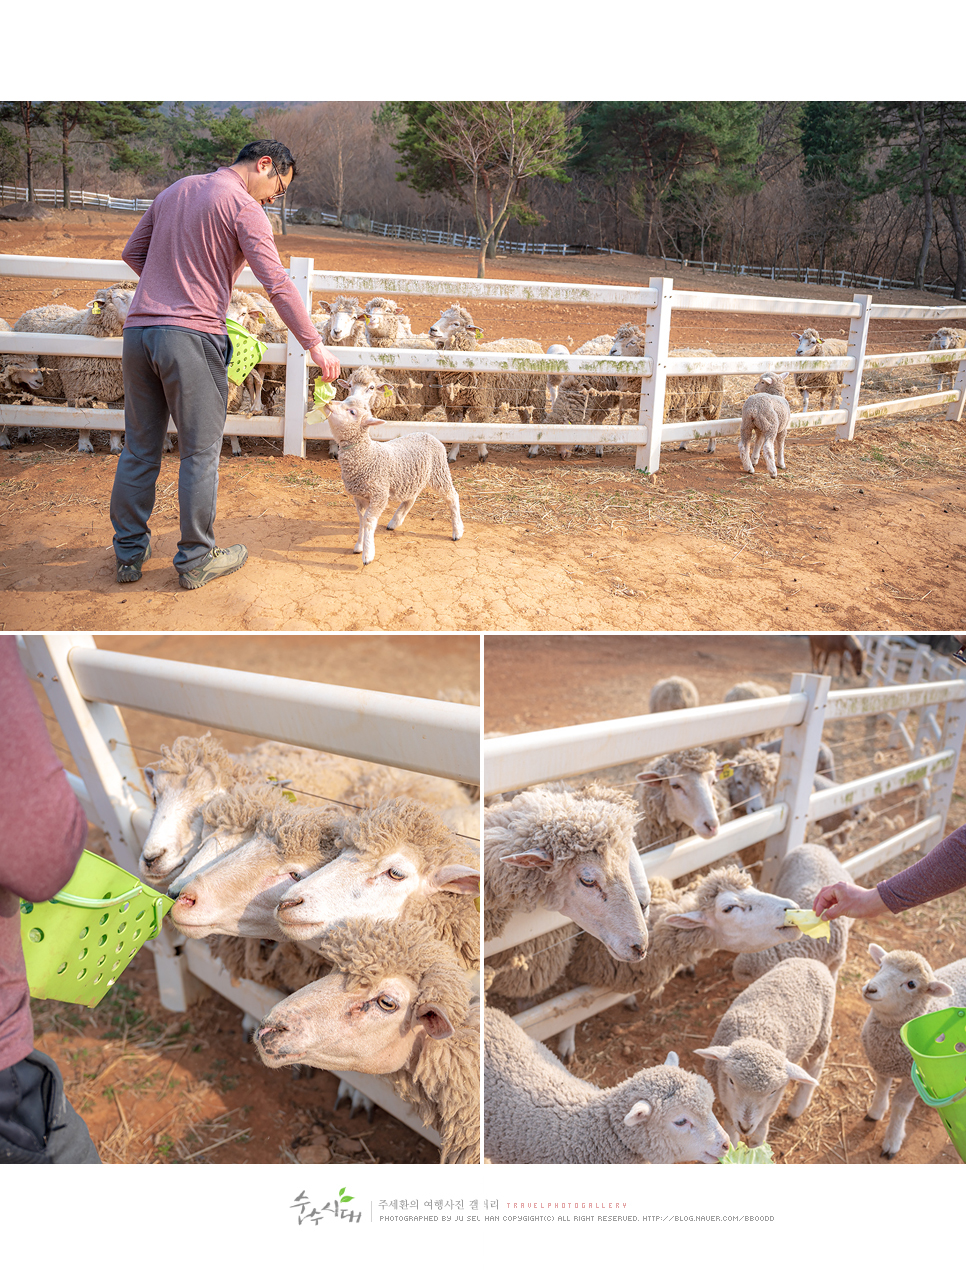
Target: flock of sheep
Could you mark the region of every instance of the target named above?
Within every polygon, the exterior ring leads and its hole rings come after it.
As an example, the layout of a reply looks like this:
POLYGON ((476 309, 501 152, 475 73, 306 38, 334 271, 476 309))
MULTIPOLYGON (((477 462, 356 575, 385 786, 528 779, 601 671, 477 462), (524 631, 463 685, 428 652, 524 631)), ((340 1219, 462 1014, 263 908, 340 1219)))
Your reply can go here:
POLYGON ((303 1065, 387 1075, 395 1091, 441 1137, 441 1162, 467 1163, 479 1161, 479 1003, 473 987, 479 964, 479 806, 458 782, 269 741, 232 756, 208 734, 199 738, 180 737, 144 775, 157 805, 138 865, 145 882, 176 897, 169 918, 186 938, 204 939, 231 974, 268 985, 287 994, 254 1028, 254 1045, 267 1067, 303 1065))
MULTIPOLYGON (((811 907, 821 887, 851 878, 828 842, 853 824, 851 811, 808 827, 805 844, 787 853, 771 893, 761 892, 737 860, 672 884, 659 876, 648 884, 637 852, 692 835, 713 838, 722 822, 768 805, 774 798, 780 743, 755 735, 715 751, 698 747, 663 756, 637 775, 634 796, 599 779, 584 785, 557 782, 505 794, 484 810, 484 915, 486 939, 498 939, 513 914, 547 908, 570 919, 568 925, 486 958, 483 985, 505 1008, 484 1011, 484 1150, 491 1163, 717 1162, 736 1141, 761 1146, 789 1084, 795 1087, 785 1114, 793 1120, 804 1113, 819 1082, 831 1039, 837 977, 847 958, 850 918, 832 921, 829 939, 807 939, 785 914, 811 907), (601 1089, 567 1069, 576 1048, 573 1027, 556 1038, 557 1054, 528 1035, 512 1018, 554 985, 558 993, 581 984, 645 1001, 658 996, 673 977, 722 949, 732 954, 736 991, 709 1044, 692 1052, 705 1061, 704 1077, 683 1068, 673 1050, 661 1066, 644 1068, 612 1088, 601 1089), (714 1114, 715 1096, 723 1113, 721 1123, 714 1114)), ((868 946, 875 972, 861 991, 871 1010, 861 1037, 876 1086, 867 1119, 885 1118, 893 1080, 898 1080, 881 1155, 891 1160, 902 1147, 907 1116, 917 1096, 899 1029, 907 1020, 934 1009, 966 1005, 966 958, 934 971, 919 951, 868 946)), ((687 678, 674 677, 653 686, 651 712, 698 706, 697 691, 687 678)), ((747 682, 733 687, 725 700, 775 694, 771 686, 747 682)), ((817 788, 836 780, 831 750, 823 744, 817 788)), ((857 650, 843 641, 841 648, 813 647, 813 660, 837 652, 851 659, 857 650)), ((852 668, 861 674, 861 650, 852 668)))

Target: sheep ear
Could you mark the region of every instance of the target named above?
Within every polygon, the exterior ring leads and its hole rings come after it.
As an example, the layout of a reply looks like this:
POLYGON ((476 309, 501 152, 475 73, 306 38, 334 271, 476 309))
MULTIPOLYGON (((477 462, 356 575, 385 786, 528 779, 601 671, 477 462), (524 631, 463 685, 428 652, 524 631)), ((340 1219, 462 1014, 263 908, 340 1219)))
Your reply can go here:
POLYGON ((351 385, 348 380, 340 378, 335 381, 337 386, 341 386, 350 389, 351 385))
POLYGON ((870 956, 876 965, 881 965, 883 959, 886 954, 886 950, 880 946, 874 943, 869 943, 868 950, 870 956))
POLYGON ((548 872, 553 867, 553 855, 544 848, 532 847, 501 857, 499 862, 523 868, 541 869, 548 872))
POLYGON ((800 1083, 816 1086, 820 1083, 800 1066, 790 1061, 786 1061, 785 1067, 789 1079, 793 1080, 800 1083))
POLYGON ((625 1115, 623 1123, 628 1126, 642 1125, 648 1120, 652 1113, 652 1104, 646 1100, 640 1100, 632 1106, 629 1112, 625 1115))
POLYGON ((430 1037, 435 1040, 444 1040, 453 1035, 455 1030, 442 1007, 433 1003, 427 1003, 417 1007, 415 1014, 415 1023, 421 1025, 430 1037))
POLYGON ((730 1047, 721 1045, 714 1045, 703 1048, 696 1049, 691 1052, 700 1057, 722 1061, 726 1060, 729 1053, 730 1047))
POLYGON ((928 995, 936 997, 945 997, 953 995, 953 989, 950 985, 938 980, 933 980, 928 983, 925 990, 928 995))
POLYGON ((661 774, 655 771, 644 771, 637 774, 635 778, 640 783, 651 786, 656 786, 661 784, 664 778, 661 774))
POLYGON ((364 428, 369 428, 380 425, 383 421, 371 415, 360 421, 360 425, 364 428))
POLYGON ((668 1054, 664 1064, 666 1066, 679 1066, 679 1059, 677 1053, 671 1050, 668 1054))
POLYGON ((692 911, 672 913, 665 916, 664 921, 674 928, 686 930, 693 930, 697 927, 707 926, 710 924, 707 915, 701 909, 692 911))
POLYGON ((431 886, 435 890, 475 895, 479 894, 479 883, 480 875, 479 871, 468 866, 460 864, 450 864, 437 869, 431 880, 431 886))
POLYGON ((143 772, 148 791, 153 798, 155 794, 155 770, 151 767, 144 767, 143 772))

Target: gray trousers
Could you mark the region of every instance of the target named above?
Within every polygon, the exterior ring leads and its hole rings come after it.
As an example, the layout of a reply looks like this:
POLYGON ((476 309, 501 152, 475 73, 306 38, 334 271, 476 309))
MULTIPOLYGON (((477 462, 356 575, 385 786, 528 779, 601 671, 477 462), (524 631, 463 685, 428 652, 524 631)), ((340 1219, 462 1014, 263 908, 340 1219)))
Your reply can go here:
POLYGON ((213 547, 219 461, 226 418, 228 387, 226 368, 229 339, 178 327, 154 326, 124 329, 122 361, 125 403, 125 444, 117 465, 110 506, 116 559, 124 563, 141 559, 149 543, 148 521, 152 513, 169 413, 178 430, 180 538, 173 565, 181 573, 198 565, 213 547))
POLYGON ((62 1078, 56 1063, 47 1055, 35 1049, 26 1058, 0 1072, 0 1163, 102 1163, 83 1120, 66 1099, 62 1078))

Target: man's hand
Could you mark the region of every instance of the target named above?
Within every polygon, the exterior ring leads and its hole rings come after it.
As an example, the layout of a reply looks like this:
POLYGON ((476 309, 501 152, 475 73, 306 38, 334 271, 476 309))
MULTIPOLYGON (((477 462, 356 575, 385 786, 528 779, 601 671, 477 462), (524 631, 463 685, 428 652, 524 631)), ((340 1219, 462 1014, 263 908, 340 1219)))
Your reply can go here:
POLYGON ((341 367, 337 357, 328 351, 325 345, 321 341, 308 350, 308 354, 317 367, 323 372, 322 378, 330 382, 335 380, 339 375, 341 367))
POLYGON ((889 912, 887 905, 882 901, 876 889, 866 889, 854 883, 838 882, 820 890, 813 903, 813 909, 817 916, 826 919, 833 919, 837 917, 872 918, 889 912))

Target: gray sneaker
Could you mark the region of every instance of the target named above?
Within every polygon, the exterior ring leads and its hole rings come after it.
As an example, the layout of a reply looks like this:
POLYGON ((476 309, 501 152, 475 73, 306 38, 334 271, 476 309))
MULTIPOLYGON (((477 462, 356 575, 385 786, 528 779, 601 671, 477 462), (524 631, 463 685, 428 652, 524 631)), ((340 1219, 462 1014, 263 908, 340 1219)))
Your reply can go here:
POLYGON ((132 561, 124 562, 119 559, 116 560, 116 580, 119 584, 130 583, 140 580, 142 573, 142 567, 145 561, 151 557, 150 539, 143 554, 132 561))
POLYGON ((180 573, 180 586, 191 589, 202 587, 211 581, 235 572, 244 565, 248 557, 247 548, 239 543, 227 549, 216 547, 211 550, 198 566, 180 573))

